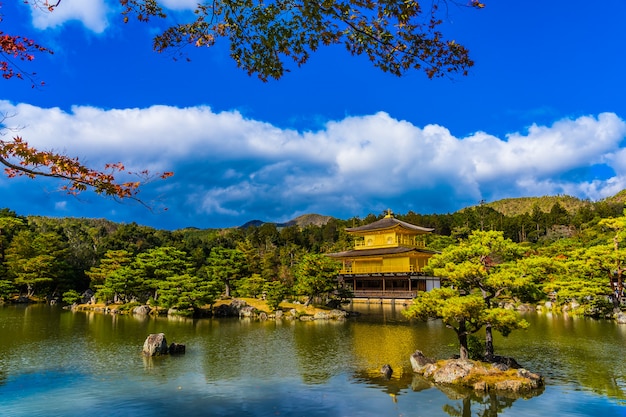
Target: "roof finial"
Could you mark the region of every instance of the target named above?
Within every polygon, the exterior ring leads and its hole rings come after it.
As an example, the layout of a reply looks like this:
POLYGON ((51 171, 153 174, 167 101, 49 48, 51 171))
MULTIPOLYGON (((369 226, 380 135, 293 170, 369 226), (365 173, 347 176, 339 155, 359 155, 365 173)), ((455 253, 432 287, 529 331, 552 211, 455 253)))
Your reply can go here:
POLYGON ((393 216, 393 211, 392 213, 391 209, 388 209, 385 218, 392 218, 393 216))

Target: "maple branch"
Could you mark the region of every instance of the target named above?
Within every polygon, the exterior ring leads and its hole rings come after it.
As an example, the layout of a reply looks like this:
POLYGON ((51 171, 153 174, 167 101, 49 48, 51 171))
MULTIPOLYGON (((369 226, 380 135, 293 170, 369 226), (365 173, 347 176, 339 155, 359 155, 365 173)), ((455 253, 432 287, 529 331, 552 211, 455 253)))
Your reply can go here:
MULTIPOLYGON (((115 173, 135 174, 126 170, 121 163, 106 164, 103 171, 91 169, 81 163, 78 158, 73 158, 51 151, 40 151, 30 146, 18 136, 8 141, 0 140, 0 164, 5 166, 4 172, 10 178, 21 176, 26 176, 30 178, 43 177, 55 178, 69 182, 60 188, 70 194, 74 195, 91 188, 95 193, 110 196, 121 199, 132 199, 149 208, 146 204, 137 197, 141 181, 118 183, 115 178, 115 173)), ((25 73, 16 62, 23 61, 29 62, 34 60, 34 54, 43 52, 54 53, 47 48, 37 44, 33 40, 17 35, 9 35, 0 30, 0 75, 5 79, 17 78, 22 79, 26 76, 35 86, 33 74, 25 73)), ((24 2, 36 8, 53 12, 60 4, 62 0, 25 0, 24 2)), ((6 131, 16 130, 5 126, 4 122, 8 116, 0 114, 0 136, 4 135, 6 131)), ((172 176, 171 172, 156 174, 162 179, 172 176)), ((144 171, 138 174, 144 178, 148 178, 148 171, 144 171)), ((0 24, 4 16, 0 13, 0 24)), ((3 4, 0 0, 0 9, 3 4)))
MULTIPOLYGON (((70 184, 60 187, 69 194, 75 195, 88 189, 92 189, 96 193, 123 199, 130 199, 140 202, 146 206, 137 196, 142 181, 117 183, 114 174, 119 173, 133 174, 125 169, 122 163, 105 164, 105 169, 111 172, 100 171, 91 169, 82 164, 77 158, 72 158, 50 151, 39 151, 31 147, 19 137, 15 137, 12 141, 0 141, 0 163, 5 166, 5 174, 10 178, 21 176, 26 176, 30 178, 43 177, 49 177, 68 181, 70 184), (10 162, 9 158, 19 159, 19 163, 10 162), (48 171, 41 170, 44 166, 48 171)), ((162 180, 174 175, 170 171, 158 175, 162 180)), ((148 178, 148 172, 144 171, 139 174, 148 178)))

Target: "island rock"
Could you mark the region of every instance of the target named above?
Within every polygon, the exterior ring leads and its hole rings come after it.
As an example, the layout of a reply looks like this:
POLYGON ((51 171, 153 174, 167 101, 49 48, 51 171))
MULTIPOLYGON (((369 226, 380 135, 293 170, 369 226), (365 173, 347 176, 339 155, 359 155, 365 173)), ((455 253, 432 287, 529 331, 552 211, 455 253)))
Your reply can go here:
POLYGON ((417 350, 410 356, 410 361, 412 368, 415 373, 423 374, 425 371, 427 366, 433 365, 435 363, 435 359, 427 358, 421 351, 417 350))
MULTIPOLYGON (((416 351, 410 358, 411 363, 414 371, 436 384, 461 386, 480 391, 496 390, 520 393, 539 389, 543 387, 544 383, 543 377, 525 369, 508 366, 501 362, 497 363, 490 363, 472 360, 454 359, 435 361, 424 356, 421 351, 416 351)), ((510 365, 519 366, 516 361, 509 361, 510 365)))
POLYGON ((386 379, 390 379, 393 373, 393 369, 392 368, 389 364, 385 364, 381 369, 381 373, 386 379))
POLYGON ((171 343, 169 346, 169 352, 171 355, 184 354, 187 347, 183 344, 175 343, 171 343))
POLYGON ((168 347, 166 339, 164 333, 160 333, 156 334, 150 334, 145 341, 143 347, 142 353, 146 356, 151 356, 166 355, 168 352, 168 347))

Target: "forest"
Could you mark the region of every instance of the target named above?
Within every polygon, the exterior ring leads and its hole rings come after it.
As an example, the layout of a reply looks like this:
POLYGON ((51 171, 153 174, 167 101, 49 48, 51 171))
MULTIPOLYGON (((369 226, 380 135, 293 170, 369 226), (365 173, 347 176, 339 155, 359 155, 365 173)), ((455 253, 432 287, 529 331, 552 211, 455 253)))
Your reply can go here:
MULTIPOLYGON (((260 222, 238 228, 161 230, 132 223, 127 224, 98 219, 22 216, 8 209, 0 209, 0 301, 52 300, 69 304, 80 301, 85 290, 91 289, 99 302, 127 304, 146 303, 192 315, 203 306, 211 305, 220 298, 239 297, 264 297, 274 310, 284 298, 325 299, 346 295, 336 289, 336 266, 324 253, 351 249, 353 241, 344 228, 367 224, 382 218, 386 212, 343 220, 330 218, 323 224, 290 223, 286 225, 260 222)), ((525 281, 525 285, 499 292, 500 301, 531 303, 549 300, 555 308, 570 308, 572 312, 594 316, 607 316, 617 304, 623 290, 622 279, 626 225, 623 202, 619 199, 581 203, 567 208, 557 197, 548 210, 542 199, 525 199, 526 205, 516 210, 497 211, 498 204, 481 204, 448 214, 394 214, 397 219, 436 230, 426 238, 427 247, 442 252, 441 257, 454 253, 480 231, 492 232, 515 248, 516 256, 508 260, 491 253, 491 265, 525 281)), ((431 268, 431 272, 445 274, 445 268, 431 268)), ((459 265, 469 259, 456 259, 459 265)))

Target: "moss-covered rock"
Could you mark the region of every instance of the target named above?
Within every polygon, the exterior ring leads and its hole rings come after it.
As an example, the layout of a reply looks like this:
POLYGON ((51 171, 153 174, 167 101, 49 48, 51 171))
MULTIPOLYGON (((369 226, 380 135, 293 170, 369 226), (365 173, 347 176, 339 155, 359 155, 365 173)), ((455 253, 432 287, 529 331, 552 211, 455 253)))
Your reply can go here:
POLYGON ((480 391, 487 391, 492 390, 503 391, 522 392, 540 389, 544 384, 543 377, 522 368, 517 369, 507 366, 502 363, 491 363, 471 360, 453 359, 435 361, 424 356, 421 351, 416 351, 410 358, 413 370, 438 385, 456 385, 470 388, 480 391))

